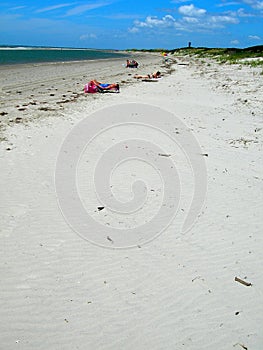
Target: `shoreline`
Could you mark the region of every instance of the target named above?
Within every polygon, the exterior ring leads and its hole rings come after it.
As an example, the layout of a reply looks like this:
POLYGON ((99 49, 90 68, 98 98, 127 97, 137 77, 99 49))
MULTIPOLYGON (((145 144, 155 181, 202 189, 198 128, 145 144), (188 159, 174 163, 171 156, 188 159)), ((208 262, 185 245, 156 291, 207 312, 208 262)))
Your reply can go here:
POLYGON ((91 59, 95 59, 99 60, 107 58, 123 58, 123 52, 111 50, 74 49, 62 48, 25 48, 21 47, 19 48, 0 48, 0 67, 7 65, 33 64, 44 63, 66 62, 83 61, 87 61, 91 59))
POLYGON ((40 66, 58 65, 71 64, 79 64, 84 63, 86 64, 90 62, 96 62, 105 61, 110 60, 108 61, 115 60, 123 60, 124 58, 117 57, 113 58, 112 57, 110 58, 106 58, 79 60, 58 61, 50 61, 23 63, 5 64, 1 64, 0 67, 0 71, 3 70, 13 68, 17 69, 25 67, 40 66))

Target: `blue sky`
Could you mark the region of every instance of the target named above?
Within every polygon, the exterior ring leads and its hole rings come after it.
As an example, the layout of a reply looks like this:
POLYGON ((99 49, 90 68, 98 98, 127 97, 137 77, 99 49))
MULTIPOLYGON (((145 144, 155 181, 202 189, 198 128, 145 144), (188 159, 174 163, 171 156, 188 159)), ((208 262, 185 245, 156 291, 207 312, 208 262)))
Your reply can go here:
POLYGON ((0 6, 0 44, 53 46, 66 47, 109 48, 114 49, 139 48, 165 48, 169 49, 187 46, 190 40, 194 47, 200 46, 213 47, 245 47, 263 44, 263 1, 257 0, 206 0, 200 1, 170 0, 135 0, 131 1, 115 0, 100 0, 72 1, 63 0, 39 2, 32 0, 17 1, 9 0, 2 0, 0 6))

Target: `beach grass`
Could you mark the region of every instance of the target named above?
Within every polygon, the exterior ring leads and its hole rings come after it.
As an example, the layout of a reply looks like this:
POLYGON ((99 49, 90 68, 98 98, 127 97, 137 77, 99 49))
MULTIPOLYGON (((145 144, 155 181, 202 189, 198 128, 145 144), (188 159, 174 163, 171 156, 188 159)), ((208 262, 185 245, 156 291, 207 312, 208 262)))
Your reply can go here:
POLYGON ((263 46, 254 46, 243 49, 231 48, 208 48, 204 47, 192 48, 190 47, 171 50, 171 53, 175 55, 186 55, 191 57, 195 57, 203 59, 208 58, 213 59, 222 64, 224 63, 235 64, 242 64, 251 66, 255 67, 259 66, 263 66, 263 46))

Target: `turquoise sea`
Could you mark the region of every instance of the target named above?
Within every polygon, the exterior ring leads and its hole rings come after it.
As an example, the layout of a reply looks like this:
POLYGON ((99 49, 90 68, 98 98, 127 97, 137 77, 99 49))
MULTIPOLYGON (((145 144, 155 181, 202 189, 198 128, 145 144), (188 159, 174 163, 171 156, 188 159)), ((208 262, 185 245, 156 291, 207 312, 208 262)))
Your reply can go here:
POLYGON ((87 60, 92 60, 123 57, 123 54, 114 51, 100 50, 83 49, 49 48, 28 48, 30 47, 22 48, 14 48, 0 47, 0 65, 19 64, 33 63, 54 62, 78 61, 87 60))

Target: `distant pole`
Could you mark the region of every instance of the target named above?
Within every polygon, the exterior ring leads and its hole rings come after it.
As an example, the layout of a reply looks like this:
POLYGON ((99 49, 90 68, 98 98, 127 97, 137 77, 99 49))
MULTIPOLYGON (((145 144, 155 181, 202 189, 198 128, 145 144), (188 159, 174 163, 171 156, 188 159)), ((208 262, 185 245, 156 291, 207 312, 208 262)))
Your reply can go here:
POLYGON ((188 42, 188 48, 192 47, 191 46, 191 42, 188 42))

